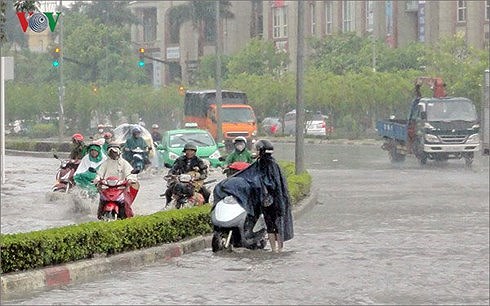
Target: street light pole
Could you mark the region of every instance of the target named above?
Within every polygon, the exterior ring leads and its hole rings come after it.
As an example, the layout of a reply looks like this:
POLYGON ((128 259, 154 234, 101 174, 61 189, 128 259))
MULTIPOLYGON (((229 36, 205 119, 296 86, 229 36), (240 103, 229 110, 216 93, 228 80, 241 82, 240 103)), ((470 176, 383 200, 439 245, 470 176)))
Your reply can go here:
POLYGON ((298 175, 304 171, 304 127, 305 129, 304 120, 304 44, 305 46, 304 37, 304 1, 297 1, 298 6, 297 43, 297 62, 296 85, 296 130, 295 153, 295 173, 298 175))
POLYGON ((222 119, 221 115, 222 109, 222 100, 221 77, 221 56, 222 52, 221 48, 222 40, 221 34, 220 9, 221 5, 220 4, 220 0, 216 0, 216 81, 215 79, 216 85, 216 100, 217 122, 217 134, 216 139, 218 143, 221 143, 223 137, 222 132, 222 119))

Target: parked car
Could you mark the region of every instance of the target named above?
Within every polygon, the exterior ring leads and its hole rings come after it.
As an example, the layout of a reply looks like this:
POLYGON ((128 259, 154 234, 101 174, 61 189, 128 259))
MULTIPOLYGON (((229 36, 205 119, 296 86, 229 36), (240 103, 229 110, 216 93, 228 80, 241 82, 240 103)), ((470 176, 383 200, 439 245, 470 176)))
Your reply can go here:
POLYGON ((220 143, 216 143, 210 133, 206 130, 190 127, 189 128, 170 130, 163 133, 162 138, 162 143, 157 146, 158 157, 160 161, 165 167, 171 168, 177 158, 183 154, 183 148, 186 143, 190 143, 196 145, 197 149, 197 156, 205 160, 209 160, 211 167, 217 167, 222 165, 222 161, 218 160, 221 156, 219 149, 224 147, 224 144, 220 143))
POLYGON ((296 125, 296 110, 292 110, 284 115, 284 134, 290 136, 291 136, 295 135, 296 125))
MULTIPOLYGON (((326 137, 333 132, 333 127, 328 124, 328 116, 321 114, 319 111, 312 115, 308 112, 305 112, 305 119, 307 120, 305 124, 305 135, 309 136, 313 136, 326 137)), ((291 136, 295 135, 296 127, 296 110, 293 110, 285 114, 284 119, 284 134, 291 136)))
POLYGON ((270 136, 278 135, 282 134, 282 126, 281 119, 276 117, 266 117, 261 123, 261 130, 263 134, 270 136))

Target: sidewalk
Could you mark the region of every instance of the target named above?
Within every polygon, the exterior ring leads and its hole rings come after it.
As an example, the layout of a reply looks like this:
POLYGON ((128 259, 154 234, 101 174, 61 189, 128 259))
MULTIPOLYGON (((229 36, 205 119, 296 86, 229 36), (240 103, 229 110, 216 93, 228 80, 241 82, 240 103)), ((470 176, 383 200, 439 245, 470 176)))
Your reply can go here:
MULTIPOLYGON (((10 273, 1 276, 1 291, 2 299, 19 296, 28 292, 51 289, 52 288, 91 281, 98 277, 111 274, 118 269, 131 269, 151 264, 168 261, 175 257, 212 247, 211 242, 212 234, 174 243, 128 252, 107 257, 102 257, 85 260, 23 272, 10 273)), ((295 219, 301 216, 317 202, 317 194, 313 193, 293 208, 293 216, 295 219)))

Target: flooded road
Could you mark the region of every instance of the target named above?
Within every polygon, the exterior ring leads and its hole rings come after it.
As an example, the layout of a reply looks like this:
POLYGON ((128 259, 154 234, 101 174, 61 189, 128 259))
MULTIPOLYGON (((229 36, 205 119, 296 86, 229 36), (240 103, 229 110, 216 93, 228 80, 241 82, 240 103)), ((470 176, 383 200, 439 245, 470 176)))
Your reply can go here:
MULTIPOLYGON (((53 304, 269 304, 447 304, 489 305, 489 174, 488 157, 477 156, 471 169, 465 168, 464 161, 451 161, 444 163, 428 163, 426 167, 420 167, 415 159, 409 159, 403 164, 391 165, 385 152, 375 146, 312 145, 305 150, 307 170, 313 175, 313 188, 318 194, 318 203, 306 214, 295 222, 295 238, 285 243, 285 252, 273 255, 268 249, 261 251, 240 250, 234 253, 214 254, 209 249, 176 258, 170 262, 134 270, 116 271, 113 276, 100 278, 90 283, 41 292, 1 303, 30 305, 53 304)), ((275 156, 279 159, 294 159, 294 144, 277 144, 275 156)))

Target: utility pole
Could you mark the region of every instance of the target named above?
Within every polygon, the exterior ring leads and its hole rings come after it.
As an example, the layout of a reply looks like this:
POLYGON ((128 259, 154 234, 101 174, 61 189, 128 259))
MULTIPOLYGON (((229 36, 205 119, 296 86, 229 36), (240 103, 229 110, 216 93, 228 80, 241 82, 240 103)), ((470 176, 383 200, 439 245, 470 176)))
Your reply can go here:
POLYGON ((222 36, 221 38, 222 33, 220 13, 221 4, 220 6, 220 0, 216 0, 216 80, 215 78, 216 86, 216 99, 217 121, 217 141, 219 144, 223 140, 222 129, 222 119, 221 115, 222 109, 222 100, 221 77, 221 72, 222 36))
MULTIPOLYGON (((63 60, 64 49, 63 46, 63 21, 64 17, 62 17, 60 21, 60 34, 59 39, 61 52, 60 56, 59 75, 60 79, 59 80, 59 143, 62 143, 64 134, 65 127, 64 112, 64 108, 63 108, 65 88, 64 89, 63 70, 64 65, 63 60)), ((59 3, 60 9, 60 13, 62 10, 62 0, 60 0, 59 3)))
POLYGON ((304 37, 304 1, 297 1, 298 6, 297 43, 297 61, 296 84, 296 129, 295 152, 295 174, 301 174, 304 170, 304 131, 305 127, 304 120, 304 44, 305 46, 304 37))

